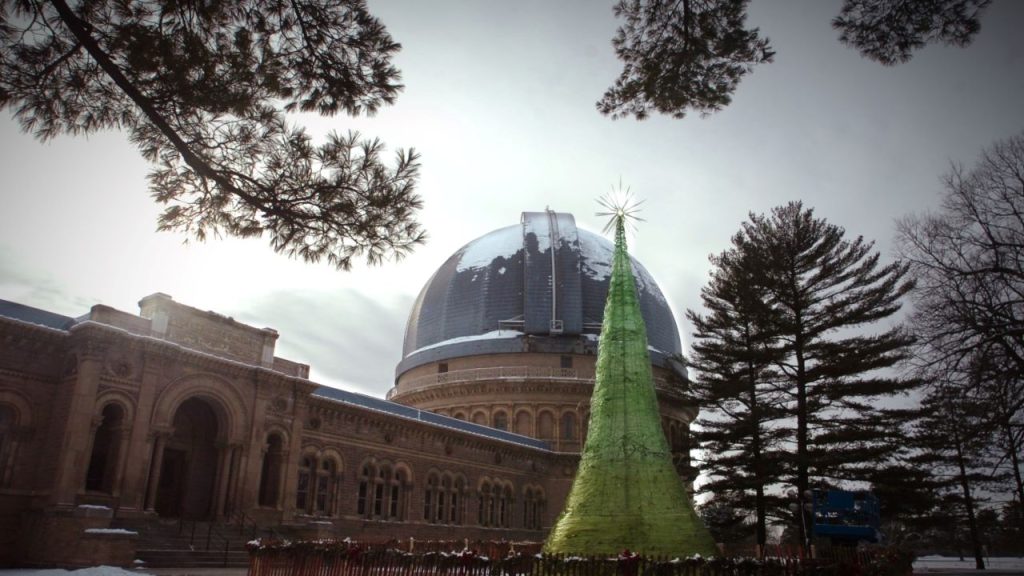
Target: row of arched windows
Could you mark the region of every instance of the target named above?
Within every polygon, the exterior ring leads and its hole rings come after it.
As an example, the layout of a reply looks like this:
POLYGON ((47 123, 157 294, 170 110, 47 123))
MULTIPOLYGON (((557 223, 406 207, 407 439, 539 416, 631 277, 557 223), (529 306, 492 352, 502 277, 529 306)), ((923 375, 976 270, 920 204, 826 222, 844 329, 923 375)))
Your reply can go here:
MULTIPOLYGON (((528 529, 541 529, 545 500, 543 489, 538 486, 530 485, 523 490, 520 521, 514 521, 516 501, 513 485, 508 481, 486 478, 481 480, 475 494, 471 492, 465 475, 448 471, 430 470, 423 485, 422 517, 425 522, 437 524, 458 525, 466 524, 466 503, 475 495, 477 502, 477 525, 489 527, 510 528, 515 524, 528 529)), ((360 466, 355 497, 355 509, 358 516, 373 520, 402 521, 407 519, 409 495, 413 489, 406 464, 370 459, 360 466)), ((340 463, 334 455, 319 456, 316 452, 307 450, 300 463, 295 504, 297 512, 321 516, 340 516, 339 504, 345 499, 341 489, 340 463)))
POLYGON ((403 465, 394 465, 388 462, 367 461, 360 468, 359 483, 357 493, 357 515, 369 519, 392 520, 396 521, 405 519, 406 501, 406 490, 409 476, 403 465))
POLYGON ((332 516, 336 513, 334 509, 338 487, 337 465, 334 459, 330 457, 322 457, 318 458, 314 455, 308 455, 303 457, 300 463, 298 481, 296 489, 296 511, 310 514, 332 516))
POLYGON ((478 525, 488 527, 511 527, 512 506, 514 502, 512 484, 498 480, 491 481, 486 479, 481 482, 478 500, 478 525))
POLYGON ((536 430, 534 430, 534 417, 532 413, 526 410, 516 411, 514 420, 510 421, 509 413, 499 408, 489 415, 483 410, 474 411, 469 418, 465 411, 457 410, 451 414, 455 418, 468 421, 501 430, 511 431, 522 435, 551 440, 557 438, 564 441, 575 441, 580 439, 579 420, 578 414, 574 411, 563 412, 558 421, 557 435, 555 414, 549 410, 543 410, 538 413, 536 420, 536 430))
POLYGON ((428 475, 424 489, 423 505, 424 503, 423 516, 424 520, 431 523, 461 525, 464 521, 464 502, 466 494, 466 481, 464 475, 454 475, 448 472, 440 473, 432 470, 428 475))

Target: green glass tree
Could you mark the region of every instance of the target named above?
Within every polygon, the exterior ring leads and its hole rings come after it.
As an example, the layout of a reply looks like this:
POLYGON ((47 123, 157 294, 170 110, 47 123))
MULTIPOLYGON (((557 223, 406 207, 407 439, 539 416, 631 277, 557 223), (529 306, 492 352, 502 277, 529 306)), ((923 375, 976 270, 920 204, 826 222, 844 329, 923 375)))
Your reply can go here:
POLYGON ((645 326, 641 313, 625 237, 625 224, 630 210, 617 205, 612 215, 615 232, 615 247, 613 268, 600 336, 595 385, 592 397, 589 431, 575 479, 564 509, 548 538, 543 551, 554 554, 595 555, 617 554, 626 549, 646 555, 689 556, 695 554, 710 556, 716 552, 713 539, 693 509, 685 489, 671 461, 670 450, 662 430, 649 357, 645 326))

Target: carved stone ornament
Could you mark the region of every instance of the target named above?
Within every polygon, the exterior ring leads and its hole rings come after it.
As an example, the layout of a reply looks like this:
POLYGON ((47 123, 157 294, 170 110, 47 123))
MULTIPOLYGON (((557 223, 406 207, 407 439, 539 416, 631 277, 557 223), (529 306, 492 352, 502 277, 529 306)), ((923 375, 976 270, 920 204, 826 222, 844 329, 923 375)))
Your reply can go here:
POLYGON ((122 356, 118 356, 120 357, 108 358, 105 367, 106 371, 108 374, 118 378, 125 379, 129 378, 133 375, 134 369, 132 363, 126 358, 122 356))
POLYGON ((281 396, 276 396, 271 402, 269 408, 273 412, 282 413, 286 411, 288 407, 288 403, 287 399, 281 396))
POLYGON ((322 422, 319 417, 314 416, 309 419, 308 424, 308 428, 311 430, 318 430, 321 428, 322 422))

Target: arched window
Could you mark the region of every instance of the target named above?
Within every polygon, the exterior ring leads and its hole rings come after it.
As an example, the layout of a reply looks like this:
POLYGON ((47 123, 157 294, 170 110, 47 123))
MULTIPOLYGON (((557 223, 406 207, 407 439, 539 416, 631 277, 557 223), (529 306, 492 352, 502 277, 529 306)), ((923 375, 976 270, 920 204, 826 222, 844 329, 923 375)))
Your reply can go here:
POLYGON ((528 487, 524 490, 523 509, 523 518, 524 528, 530 528, 532 520, 530 506, 530 504, 533 498, 533 493, 532 488, 528 487))
POLYGON ((465 482, 463 478, 460 477, 455 479, 452 492, 450 498, 450 523, 458 525, 462 524, 461 498, 465 488, 465 482))
POLYGON ((316 478, 315 512, 319 515, 334 516, 333 512, 334 494, 337 482, 336 473, 336 466, 334 461, 330 459, 323 459, 320 463, 316 478))
POLYGON ((277 507, 279 494, 280 473, 283 457, 283 438, 275 432, 268 435, 264 449, 259 490, 259 505, 265 507, 277 507))
POLYGON ((90 462, 86 478, 86 490, 113 493, 117 467, 124 431, 124 410, 119 404, 110 403, 103 408, 100 424, 95 431, 90 462))
POLYGON ((527 529, 537 530, 541 529, 541 519, 543 500, 543 491, 539 488, 528 487, 524 492, 523 513, 523 527, 527 529))
POLYGON ((561 436, 562 440, 571 441, 575 440, 576 436, 576 414, 572 412, 566 412, 562 415, 561 422, 561 436))
POLYGON ((441 479, 440 489, 438 491, 436 513, 436 519, 438 523, 448 523, 446 503, 448 502, 447 497, 451 488, 451 477, 446 473, 441 479))
POLYGON ((529 436, 533 435, 531 414, 525 410, 521 410, 516 413, 515 418, 514 431, 518 434, 529 436))
POLYGON ((379 470, 378 475, 375 481, 373 500, 373 517, 378 518, 383 517, 386 510, 385 501, 386 488, 389 487, 391 478, 391 468, 386 466, 381 466, 379 470))
POLYGON ((490 526, 490 517, 492 509, 491 491, 491 487, 488 482, 484 482, 481 486, 479 494, 478 523, 481 526, 490 526))
POLYGON ((493 420, 493 427, 499 430, 508 430, 508 417, 505 411, 499 411, 494 413, 493 420))
POLYGON ((312 476, 315 465, 315 460, 311 457, 307 456, 302 458, 300 462, 296 492, 296 511, 302 513, 308 513, 310 502, 310 492, 312 485, 312 476))
POLYGON ((466 416, 464 412, 458 411, 453 414, 453 417, 459 420, 463 420, 464 421, 466 420, 466 416))
POLYGON ((506 485, 502 488, 498 498, 498 505, 496 525, 502 527, 511 527, 512 505, 513 505, 512 490, 510 485, 506 485))
POLYGON ((437 521, 434 515, 438 484, 437 478, 435 474, 431 473, 427 479, 424 494, 424 512, 423 516, 425 521, 433 523, 437 521))
POLYGON ((13 481, 13 470, 15 458, 15 431, 17 424, 17 413, 12 406, 5 404, 0 404, 0 487, 6 487, 11 485, 13 481))
POLYGON ((538 419, 537 423, 538 431, 538 438, 546 440, 550 440, 554 439, 554 416, 550 411, 544 410, 538 414, 538 419))
POLYGON ((487 416, 483 411, 478 411, 473 413, 472 418, 472 422, 476 424, 482 425, 486 425, 487 416))
POLYGON ((390 489, 388 511, 388 518, 394 520, 404 520, 405 514, 405 486, 407 482, 406 474, 405 470, 396 467, 391 480, 390 489))
POLYGON ((369 500, 369 493, 371 484, 373 477, 373 469, 368 463, 363 465, 360 471, 359 486, 357 496, 357 514, 362 517, 369 517, 370 513, 369 500))

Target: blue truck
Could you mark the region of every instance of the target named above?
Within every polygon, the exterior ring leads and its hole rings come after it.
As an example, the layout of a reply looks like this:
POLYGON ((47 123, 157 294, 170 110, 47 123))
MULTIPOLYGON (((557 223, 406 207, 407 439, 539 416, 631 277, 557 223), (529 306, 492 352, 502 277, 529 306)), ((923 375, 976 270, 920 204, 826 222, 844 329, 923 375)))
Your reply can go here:
POLYGON ((831 538, 834 543, 855 543, 861 541, 876 543, 881 541, 879 500, 870 491, 813 490, 813 536, 831 538))

